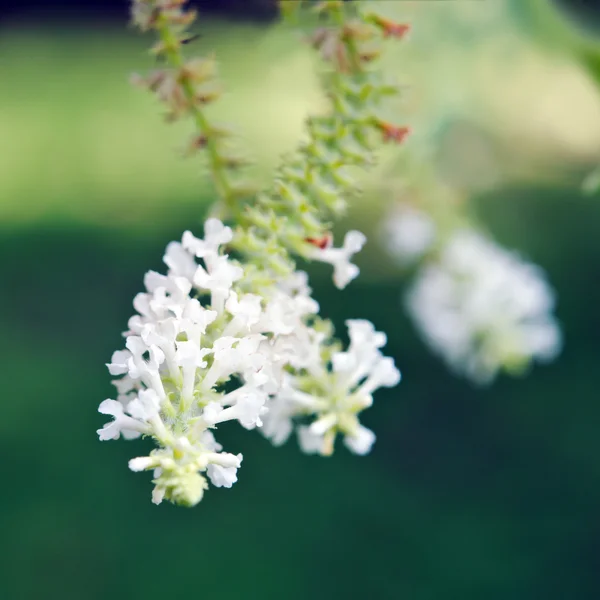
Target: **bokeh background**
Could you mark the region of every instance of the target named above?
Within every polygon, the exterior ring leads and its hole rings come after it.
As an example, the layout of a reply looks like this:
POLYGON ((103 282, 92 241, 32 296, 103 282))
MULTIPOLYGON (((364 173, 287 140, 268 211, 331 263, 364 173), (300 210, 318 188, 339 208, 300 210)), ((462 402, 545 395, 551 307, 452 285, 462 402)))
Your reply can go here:
MULTIPOLYGON (((371 455, 360 458, 341 450, 329 459, 301 455, 294 441, 277 450, 258 435, 233 427, 219 432, 226 447, 245 456, 238 483, 230 490, 212 489, 194 510, 150 504, 150 476, 128 472, 127 459, 140 454, 144 441, 99 443, 95 431, 106 419, 96 413, 98 403, 113 393, 104 364, 117 347, 145 270, 161 268, 162 249, 188 227, 199 232, 213 193, 200 164, 180 157, 188 132, 186 125, 165 126, 155 101, 126 83, 129 72, 152 66, 144 51, 149 42, 127 28, 127 2, 22 2, 6 5, 0 26, 0 366, 3 384, 0 411, 0 599, 117 600, 131 598, 281 599, 532 600, 597 600, 600 596, 600 310, 600 197, 581 192, 582 179, 600 162, 600 54, 598 2, 527 0, 386 1, 379 4, 393 15, 413 21, 412 38, 390 54, 386 65, 411 87, 394 113, 416 129, 413 139, 399 151, 383 153, 383 166, 367 176, 343 228, 359 223, 371 240, 360 259, 362 276, 343 293, 333 289, 326 270, 314 269, 314 290, 324 313, 341 326, 345 317, 365 317, 389 334, 388 348, 404 374, 398 389, 381 391, 363 420, 379 437, 371 455), (558 315, 565 332, 565 351, 554 365, 534 368, 521 379, 502 378, 483 390, 453 376, 422 344, 399 304, 407 277, 386 253, 380 227, 387 207, 402 198, 396 183, 408 177, 422 183, 425 194, 452 188, 500 242, 543 266, 559 295, 558 315)), ((238 126, 244 148, 258 160, 253 175, 266 181, 280 154, 294 147, 305 115, 322 104, 309 54, 296 36, 276 25, 271 0, 201 2, 203 36, 193 47, 199 52, 216 49, 228 93, 214 113, 238 126)))

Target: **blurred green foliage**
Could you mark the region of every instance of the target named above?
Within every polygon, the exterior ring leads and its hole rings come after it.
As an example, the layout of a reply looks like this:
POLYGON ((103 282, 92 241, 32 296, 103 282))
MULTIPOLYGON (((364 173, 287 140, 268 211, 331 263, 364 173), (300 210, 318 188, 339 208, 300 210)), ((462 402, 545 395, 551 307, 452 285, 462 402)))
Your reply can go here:
MULTIPOLYGON (((0 252, 3 280, 0 302, 0 362, 4 383, 0 426, 0 455, 4 460, 0 500, 0 598, 11 600, 86 600, 139 598, 278 599, 334 598, 504 600, 596 600, 600 595, 600 406, 597 401, 600 318, 600 205, 571 187, 507 186, 479 197, 476 210, 504 244, 518 248, 546 268, 559 296, 558 315, 564 326, 567 347, 559 361, 520 380, 504 378, 483 391, 453 377, 420 343, 399 306, 403 280, 380 252, 363 256, 364 276, 340 293, 323 277, 316 277, 315 296, 339 327, 348 316, 368 318, 389 334, 388 350, 404 372, 399 388, 379 393, 364 422, 379 435, 372 455, 360 459, 341 449, 329 460, 301 455, 294 441, 277 450, 257 434, 234 427, 223 431, 223 445, 245 456, 238 483, 231 490, 213 489, 195 510, 151 505, 149 476, 128 472, 127 459, 142 453, 143 442, 99 442, 94 432, 104 421, 95 408, 112 390, 104 364, 119 343, 145 270, 160 269, 163 247, 187 228, 198 229, 212 194, 194 162, 180 162, 172 151, 183 139, 185 128, 165 128, 156 121, 156 105, 124 83, 125 73, 139 66, 143 41, 117 38, 113 30, 79 31, 71 29, 8 33, 0 38, 0 51, 18 48, 0 67, 0 252)), ((229 87, 245 101, 227 100, 219 110, 241 128, 261 160, 256 174, 263 177, 278 154, 295 143, 305 109, 319 100, 305 54, 290 54, 285 68, 262 69, 271 55, 289 52, 282 33, 263 38, 255 28, 222 31, 216 25, 202 42, 218 50, 229 87)), ((357 212, 373 231, 379 215, 371 203, 357 212)))
MULTIPOLYGON (((171 218, 182 207, 198 206, 198 190, 211 187, 199 160, 182 160, 191 132, 187 123, 167 125, 160 120, 161 108, 148 94, 127 84, 130 73, 156 67, 146 53, 150 41, 106 23, 96 29, 71 25, 27 28, 22 24, 3 31, 0 40, 0 54, 11 57, 1 65, 0 109, 0 220, 18 223, 52 217, 136 228, 149 226, 149 222, 171 218), (170 205, 164 202, 166 195, 174 199, 170 205)), ((219 120, 232 123, 243 138, 239 147, 258 162, 254 175, 263 178, 280 154, 295 147, 306 111, 320 102, 310 60, 298 41, 299 52, 290 52, 289 32, 266 33, 265 25, 237 25, 233 28, 224 23, 210 21, 192 50, 201 53, 214 50, 218 56, 226 93, 211 113, 219 120), (289 62, 270 65, 271 57, 290 55, 289 62)))
POLYGON ((6 377, 0 433, 0 453, 5 459, 0 507, 2 598, 16 599, 59 598, 66 600, 182 597, 197 593, 209 598, 403 598, 430 600, 447 597, 530 600, 596 599, 599 593, 598 554, 600 484, 597 379, 600 242, 597 233, 600 209, 567 190, 514 190, 481 202, 481 210, 492 219, 502 240, 518 244, 547 267, 561 299, 558 313, 566 332, 566 352, 555 366, 537 369, 524 380, 503 379, 484 392, 451 377, 421 345, 398 308, 399 280, 367 285, 358 282, 340 294, 326 282, 315 289, 324 311, 338 323, 350 315, 368 318, 389 333, 389 351, 401 366, 405 379, 397 390, 381 393, 365 418, 379 439, 371 456, 359 459, 341 449, 330 459, 303 456, 293 442, 278 450, 255 434, 235 428, 224 431, 224 445, 245 455, 239 481, 232 490, 212 490, 195 510, 150 504, 150 478, 127 471, 127 458, 141 454, 141 442, 100 444, 93 433, 103 420, 95 411, 98 401, 112 393, 104 367, 131 312, 130 302, 147 268, 159 268, 162 247, 194 219, 194 210, 158 234, 132 240, 99 228, 73 227, 65 224, 0 232, 0 247, 5 285, 0 299, 2 340, 0 362, 6 377))

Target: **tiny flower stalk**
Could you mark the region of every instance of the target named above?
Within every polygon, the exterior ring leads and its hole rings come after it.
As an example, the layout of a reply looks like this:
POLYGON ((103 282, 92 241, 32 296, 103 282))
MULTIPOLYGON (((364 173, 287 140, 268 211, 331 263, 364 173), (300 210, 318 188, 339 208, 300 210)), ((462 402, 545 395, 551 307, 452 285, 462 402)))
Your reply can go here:
POLYGON ((216 60, 212 56, 190 59, 184 57, 183 48, 193 37, 187 31, 196 18, 196 11, 184 9, 187 0, 134 0, 132 10, 132 22, 143 31, 154 30, 159 39, 150 52, 167 65, 145 77, 135 76, 134 82, 145 86, 156 94, 168 106, 167 120, 172 121, 187 115, 193 119, 197 132, 190 141, 186 150, 188 155, 204 149, 207 155, 211 174, 218 196, 229 210, 233 210, 237 201, 254 191, 246 184, 234 183, 230 174, 244 165, 243 159, 233 155, 222 146, 232 134, 229 130, 211 123, 205 113, 205 107, 218 99, 221 94, 216 60))
MULTIPOLYGON (((309 117, 307 121, 308 139, 292 157, 288 157, 276 174, 274 184, 268 192, 259 194, 252 206, 247 206, 241 217, 234 240, 234 248, 243 254, 252 246, 251 257, 273 268, 273 277, 281 276, 282 268, 291 271, 294 264, 280 251, 307 259, 329 261, 335 249, 331 248, 330 219, 344 213, 347 207, 345 196, 354 186, 351 168, 372 165, 378 136, 383 141, 402 142, 408 133, 408 128, 395 126, 379 118, 381 104, 387 97, 398 93, 398 88, 386 82, 381 73, 374 68, 380 39, 387 36, 378 22, 374 24, 373 14, 362 14, 359 3, 319 2, 314 8, 329 21, 310 36, 311 43, 329 65, 329 70, 323 77, 326 92, 331 106, 329 114, 309 117)), ((358 273, 353 270, 334 279, 337 287, 343 288, 358 273)), ((355 252, 361 249, 362 243, 355 242, 355 252)), ((297 13, 289 7, 288 12, 297 13)))
POLYGON ((344 193, 354 185, 348 168, 370 164, 374 159, 375 139, 402 141, 404 130, 383 122, 378 115, 380 102, 394 91, 373 68, 376 53, 362 45, 388 35, 356 6, 334 1, 317 3, 316 8, 329 21, 312 36, 312 42, 331 67, 324 80, 331 103, 330 114, 308 119, 308 141, 282 163, 269 190, 253 196, 231 177, 242 161, 226 152, 223 142, 230 134, 207 120, 203 107, 218 97, 214 58, 186 60, 181 53, 196 14, 184 8, 185 0, 133 0, 133 22, 143 30, 156 30, 159 40, 153 51, 167 66, 139 80, 167 104, 170 119, 191 116, 197 129, 188 150, 206 152, 220 203, 229 225, 213 217, 205 222, 203 239, 186 230, 180 241, 168 244, 165 254, 166 275, 150 271, 144 278, 145 291, 134 298, 135 315, 129 320, 124 350, 116 351, 108 365, 118 396, 100 403, 99 411, 113 418, 97 432, 101 440, 151 436, 158 447, 148 455, 131 459, 129 466, 132 471, 153 470, 153 502, 169 501, 191 507, 201 500, 210 482, 217 487, 232 487, 243 456, 224 452, 213 433, 222 422, 236 421, 246 429, 257 429, 278 446, 295 430, 303 452, 330 455, 339 435, 349 450, 362 456, 370 451, 376 435, 360 424, 359 413, 372 405, 376 388, 396 386, 401 376, 392 359, 381 354, 387 337, 366 320, 347 320, 350 344, 346 350, 334 337, 332 324, 318 316, 319 305, 312 297, 306 274, 296 270, 294 256, 331 263, 336 287, 345 288, 360 272, 351 260, 367 240, 361 232, 349 231, 340 247, 334 247, 329 221, 346 209, 344 193))

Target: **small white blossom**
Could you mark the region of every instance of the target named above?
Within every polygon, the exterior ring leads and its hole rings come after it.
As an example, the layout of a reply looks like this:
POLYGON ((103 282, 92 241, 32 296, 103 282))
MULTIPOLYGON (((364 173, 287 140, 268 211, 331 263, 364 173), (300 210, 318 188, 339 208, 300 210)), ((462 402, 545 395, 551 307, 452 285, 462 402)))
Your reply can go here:
POLYGON ((282 444, 292 431, 294 417, 312 416, 314 419, 310 425, 299 426, 297 430, 299 442, 302 450, 307 453, 332 454, 336 433, 344 434, 346 446, 356 454, 367 454, 375 440, 374 435, 359 423, 358 414, 373 403, 372 392, 379 387, 393 387, 400 381, 400 375, 391 358, 384 357, 379 350, 386 342, 385 334, 376 331, 370 322, 362 320, 348 320, 347 324, 351 341, 347 351, 333 353, 330 360, 330 368, 326 369, 322 364, 322 338, 314 336, 312 342, 319 351, 310 353, 316 358, 305 366, 306 373, 298 376, 288 374, 280 391, 268 404, 269 410, 264 418, 265 422, 262 432, 276 444, 282 444))
POLYGON ((234 317, 225 330, 223 335, 236 335, 241 331, 250 332, 253 326, 258 323, 262 312, 260 296, 252 294, 244 294, 239 300, 236 292, 231 292, 225 304, 225 309, 234 317))
POLYGON ((128 366, 128 362, 131 357, 131 352, 124 350, 114 352, 111 359, 111 363, 108 363, 107 366, 111 375, 122 375, 128 372, 129 368, 128 366))
POLYGON ((360 455, 364 455, 369 453, 375 441, 376 437, 374 433, 369 429, 361 425, 356 430, 353 435, 349 435, 345 436, 344 441, 345 445, 354 453, 360 455))
POLYGON ((168 245, 163 259, 169 270, 169 275, 182 277, 190 281, 193 279, 197 266, 197 264, 192 256, 187 252, 182 244, 178 242, 171 242, 168 245))
MULTIPOLYGON (((202 416, 207 425, 212 426, 225 421, 234 420, 238 420, 242 426, 248 429, 252 429, 257 426, 259 427, 263 424, 260 418, 266 411, 265 404, 266 396, 258 391, 249 389, 241 393, 235 394, 235 405, 226 408, 217 402, 211 402, 205 408, 202 416)), ((233 395, 227 395, 226 399, 233 395)))
POLYGON ((240 453, 236 456, 232 455, 227 456, 234 460, 229 460, 229 465, 225 463, 218 464, 214 463, 209 464, 207 468, 207 472, 212 484, 216 487, 221 487, 232 488, 233 483, 237 482, 237 470, 240 466, 243 457, 240 453))
POLYGON ((407 307, 414 321, 431 347, 445 359, 452 369, 482 384, 491 381, 499 370, 522 370, 534 359, 552 360, 560 350, 561 344, 560 328, 551 313, 554 305, 554 295, 541 269, 522 260, 517 254, 506 251, 481 235, 468 231, 459 231, 448 243, 438 262, 426 267, 419 275, 407 297, 407 307))
POLYGON ((138 438, 140 434, 149 432, 150 428, 148 424, 139 421, 129 415, 125 414, 123 405, 119 402, 111 399, 107 399, 101 403, 98 409, 100 413, 113 416, 114 420, 104 425, 102 429, 97 430, 100 440, 104 441, 112 439, 118 439, 122 434, 125 439, 138 438))
POLYGON ((243 271, 241 267, 233 264, 225 257, 216 257, 208 270, 205 270, 202 266, 198 266, 193 281, 196 287, 211 291, 211 307, 221 313, 226 300, 230 294, 233 283, 239 280, 243 275, 243 271))
POLYGON ((233 235, 231 228, 223 225, 223 223, 217 219, 212 218, 207 220, 205 224, 205 236, 203 240, 196 238, 191 232, 187 231, 183 234, 182 243, 183 247, 189 252, 199 258, 207 258, 218 257, 220 246, 231 242, 233 235))
POLYGON ((127 412, 133 417, 141 421, 150 422, 159 416, 160 406, 160 400, 155 391, 151 389, 147 389, 139 392, 137 397, 130 402, 127 407, 127 412))
POLYGON ((302 451, 307 454, 322 454, 326 446, 326 443, 323 435, 315 434, 311 428, 307 426, 300 426, 297 431, 299 444, 302 451))
POLYGON ((134 458, 129 461, 128 465, 131 471, 138 472, 152 468, 155 466, 155 460, 149 456, 139 457, 134 458))
POLYGON ((339 248, 335 248, 330 245, 324 248, 313 247, 309 254, 309 258, 323 262, 332 264, 334 268, 333 280, 338 289, 343 289, 354 279, 359 275, 359 268, 349 261, 353 255, 360 251, 366 242, 366 237, 360 231, 350 231, 346 233, 343 246, 339 248))

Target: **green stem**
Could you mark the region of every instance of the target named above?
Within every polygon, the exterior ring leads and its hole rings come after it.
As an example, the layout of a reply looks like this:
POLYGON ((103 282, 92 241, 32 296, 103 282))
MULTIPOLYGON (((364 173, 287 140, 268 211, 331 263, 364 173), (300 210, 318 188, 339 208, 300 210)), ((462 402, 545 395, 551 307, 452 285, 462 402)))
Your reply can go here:
MULTIPOLYGON (((216 141, 212 135, 210 125, 206 117, 198 105, 194 88, 190 81, 184 80, 181 85, 189 105, 190 110, 199 131, 206 139, 206 147, 212 176, 216 190, 229 210, 234 210, 234 196, 223 165, 221 159, 216 141)), ((157 30, 165 48, 165 55, 171 65, 177 69, 182 69, 185 65, 185 60, 180 50, 180 42, 172 31, 167 20, 161 17, 158 23, 157 30)))
POLYGON ((344 35, 344 28, 348 19, 346 15, 346 8, 342 2, 338 3, 334 2, 330 10, 334 21, 339 27, 343 35, 343 42, 348 54, 351 65, 351 69, 353 73, 358 73, 362 71, 362 66, 360 58, 360 54, 355 40, 350 36, 344 35))

